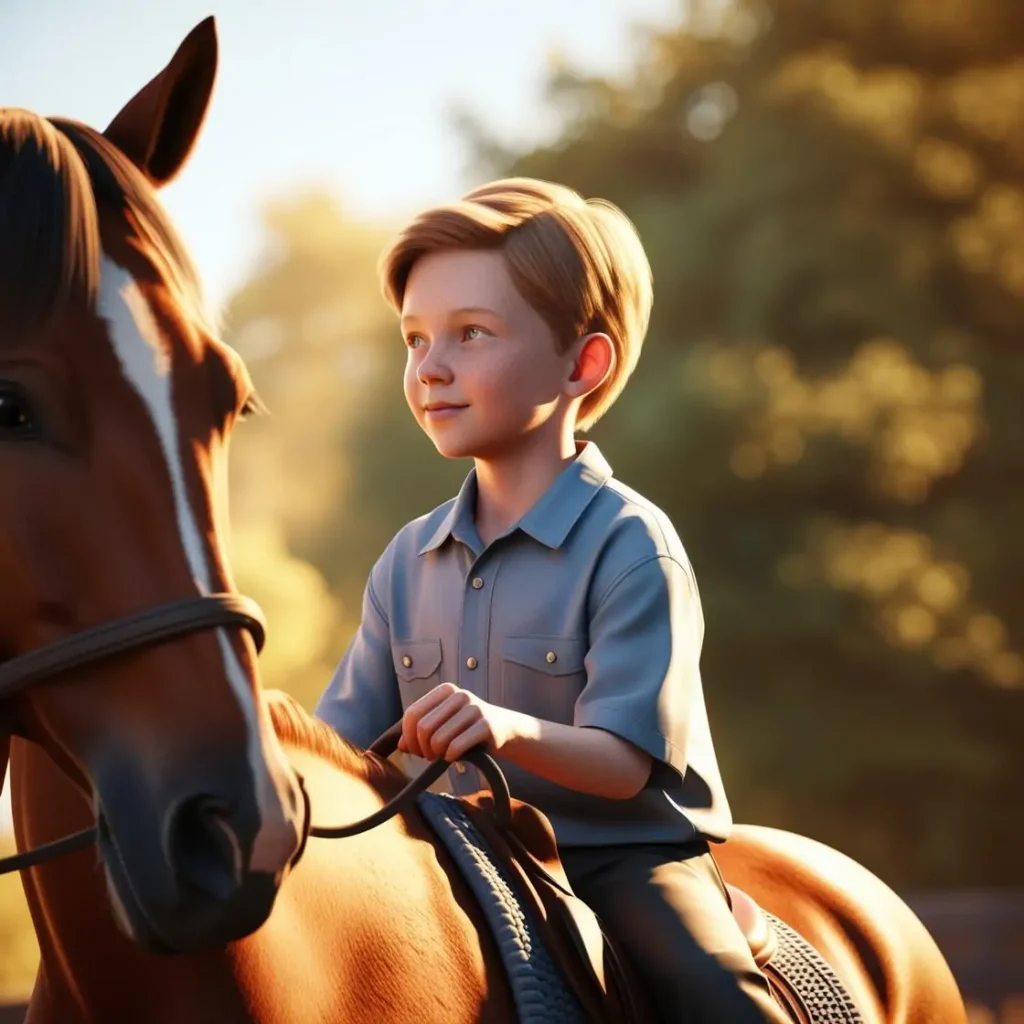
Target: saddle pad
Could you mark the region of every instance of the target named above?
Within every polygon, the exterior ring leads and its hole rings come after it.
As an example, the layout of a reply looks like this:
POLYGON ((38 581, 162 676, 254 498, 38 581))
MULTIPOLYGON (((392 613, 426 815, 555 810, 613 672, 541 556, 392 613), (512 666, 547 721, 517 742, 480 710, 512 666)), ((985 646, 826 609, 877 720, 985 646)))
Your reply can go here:
POLYGON ((517 897, 515 884, 493 856, 489 846, 455 798, 445 794, 426 792, 418 796, 418 805, 425 819, 451 856, 481 908, 499 950, 513 996, 520 1024, 587 1024, 584 1012, 540 938, 540 931, 532 914, 517 897))
POLYGON ((776 949, 764 969, 771 974, 794 995, 812 1024, 863 1024, 863 1019, 835 971, 801 935, 766 910, 765 915, 775 933, 776 949))

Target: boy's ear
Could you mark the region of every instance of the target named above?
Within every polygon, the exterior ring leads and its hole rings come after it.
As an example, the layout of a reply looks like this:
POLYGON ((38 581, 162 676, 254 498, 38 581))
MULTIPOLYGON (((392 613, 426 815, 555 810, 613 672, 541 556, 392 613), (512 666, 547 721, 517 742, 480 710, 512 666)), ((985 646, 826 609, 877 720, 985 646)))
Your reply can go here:
POLYGON ((616 359, 614 348, 609 337, 602 333, 595 333, 586 336, 577 343, 578 347, 573 369, 569 377, 572 397, 582 397, 596 389, 609 375, 614 369, 616 359))

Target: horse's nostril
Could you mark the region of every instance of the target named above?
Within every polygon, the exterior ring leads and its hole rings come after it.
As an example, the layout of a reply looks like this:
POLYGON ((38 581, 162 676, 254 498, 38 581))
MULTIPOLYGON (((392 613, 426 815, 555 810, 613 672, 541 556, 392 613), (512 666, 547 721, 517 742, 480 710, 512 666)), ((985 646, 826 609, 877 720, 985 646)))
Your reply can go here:
POLYGON ((230 809, 224 801, 210 796, 199 796, 180 804, 171 814, 167 836, 167 851, 169 860, 179 880, 221 901, 227 902, 235 895, 242 882, 243 870, 242 853, 238 839, 229 819, 230 809))

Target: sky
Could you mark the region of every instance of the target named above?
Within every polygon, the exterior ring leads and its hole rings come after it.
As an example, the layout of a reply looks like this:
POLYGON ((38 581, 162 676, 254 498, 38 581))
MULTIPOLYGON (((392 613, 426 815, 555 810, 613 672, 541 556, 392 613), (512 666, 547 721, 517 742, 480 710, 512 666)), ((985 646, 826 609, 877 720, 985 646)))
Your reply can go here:
MULTIPOLYGON (((450 114, 457 105, 475 114, 503 142, 542 139, 553 125, 543 105, 543 88, 554 53, 581 70, 617 76, 628 71, 635 51, 633 25, 673 23, 687 7, 683 0, 219 0, 0 0, 0 104, 80 120, 102 130, 137 90, 164 67, 189 31, 211 13, 217 17, 221 61, 210 113, 192 160, 161 196, 194 256, 211 302, 218 307, 245 278, 261 248, 260 202, 309 184, 330 189, 354 217, 397 219, 427 204, 450 199, 474 183, 467 175, 467 154, 451 126, 450 114)), ((0 830, 10 819, 6 791, 0 803, 0 830)))
POLYGON ((194 0, 0 0, 0 103, 75 118, 103 129, 132 94, 164 66, 191 28, 211 13, 217 17, 221 63, 210 114, 193 159, 162 196, 196 259, 212 301, 219 303, 243 280, 261 243, 257 211, 261 199, 306 183, 330 187, 353 215, 400 217, 425 204, 451 198, 471 183, 465 174, 467 154, 451 127, 450 114, 456 104, 474 111, 501 139, 530 140, 551 129, 541 99, 551 53, 561 52, 573 66, 616 75, 629 68, 634 50, 631 24, 677 21, 684 0, 194 0))

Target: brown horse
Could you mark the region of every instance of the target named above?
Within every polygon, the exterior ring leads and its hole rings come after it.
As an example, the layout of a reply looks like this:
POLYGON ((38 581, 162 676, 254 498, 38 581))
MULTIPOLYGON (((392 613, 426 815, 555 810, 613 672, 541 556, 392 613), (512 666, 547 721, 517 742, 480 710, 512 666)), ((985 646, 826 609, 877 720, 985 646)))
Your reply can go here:
MULTIPOLYGON (((204 119, 216 70, 216 38, 211 18, 192 31, 165 70, 130 101, 103 134, 76 123, 0 108, 0 573, 0 736, 13 736, 10 761, 18 849, 34 848, 95 824, 98 846, 23 871, 23 880, 42 954, 28 1019, 32 1024, 201 1022, 458 1024, 515 1021, 514 1002, 497 950, 471 892, 413 804, 372 831, 335 841, 308 836, 310 806, 319 825, 350 822, 379 810, 405 780, 388 762, 347 745, 280 696, 261 693, 255 656, 262 636, 258 611, 234 595, 226 551, 225 458, 235 420, 258 406, 241 360, 218 340, 204 314, 195 274, 154 194, 184 165, 204 119)), ((837 973, 868 1024, 960 1024, 966 1015, 947 966, 921 924, 886 885, 842 855, 796 835, 742 826, 717 854, 727 879, 807 938, 837 973)), ((736 911, 754 937, 760 913, 736 892, 736 911)), ((554 844, 538 815, 540 843, 554 844)))

